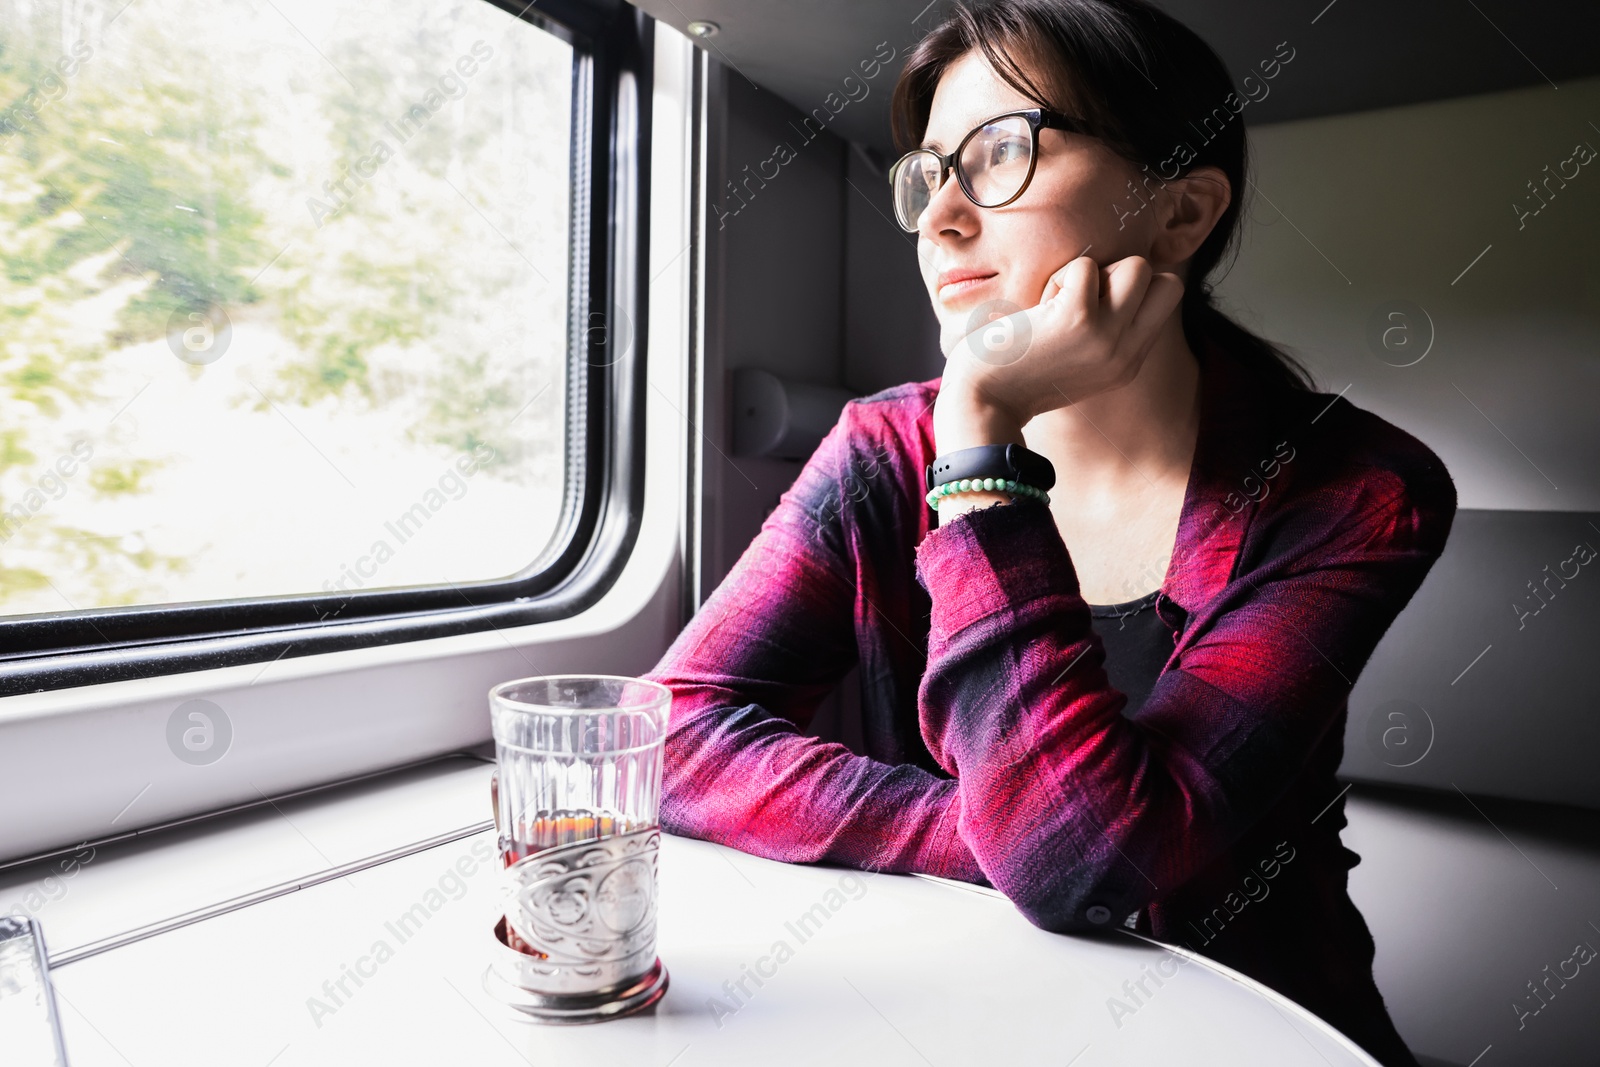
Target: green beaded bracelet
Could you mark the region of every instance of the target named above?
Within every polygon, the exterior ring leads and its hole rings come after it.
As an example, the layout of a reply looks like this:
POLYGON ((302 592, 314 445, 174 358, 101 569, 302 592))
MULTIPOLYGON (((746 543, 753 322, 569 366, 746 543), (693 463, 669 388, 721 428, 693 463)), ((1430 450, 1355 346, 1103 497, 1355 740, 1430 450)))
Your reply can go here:
POLYGON ((941 483, 928 492, 925 498, 929 507, 936 510, 941 499, 957 493, 987 491, 1004 492, 1016 497, 1048 505, 1051 499, 1046 491, 1011 479, 979 478, 941 483))

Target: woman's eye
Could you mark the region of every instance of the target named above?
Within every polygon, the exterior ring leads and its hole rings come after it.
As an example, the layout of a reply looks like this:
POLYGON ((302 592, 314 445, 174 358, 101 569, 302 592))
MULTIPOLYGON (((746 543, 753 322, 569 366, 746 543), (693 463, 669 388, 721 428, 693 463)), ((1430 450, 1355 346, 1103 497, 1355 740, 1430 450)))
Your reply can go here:
POLYGON ((991 153, 991 165, 1001 165, 1009 163, 1013 163, 1026 158, 1026 146, 1021 142, 1014 140, 996 142, 991 153))

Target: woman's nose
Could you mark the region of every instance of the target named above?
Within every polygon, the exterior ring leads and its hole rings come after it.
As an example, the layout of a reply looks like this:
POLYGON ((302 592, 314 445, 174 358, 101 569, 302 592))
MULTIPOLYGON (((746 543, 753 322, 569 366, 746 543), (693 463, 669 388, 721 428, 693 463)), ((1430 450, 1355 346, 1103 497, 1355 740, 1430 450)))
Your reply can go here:
POLYGON ((959 182, 952 167, 932 196, 918 221, 919 237, 931 239, 942 233, 968 237, 976 228, 976 207, 960 188, 959 182))

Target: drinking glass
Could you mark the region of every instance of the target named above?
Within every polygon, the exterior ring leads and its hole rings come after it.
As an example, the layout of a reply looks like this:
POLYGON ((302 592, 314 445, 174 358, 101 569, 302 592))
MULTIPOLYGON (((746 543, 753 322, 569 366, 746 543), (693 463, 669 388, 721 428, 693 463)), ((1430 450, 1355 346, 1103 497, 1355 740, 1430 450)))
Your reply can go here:
POLYGON ((663 751, 671 692, 661 685, 634 678, 597 675, 559 675, 513 680, 494 687, 489 694, 497 763, 492 789, 507 894, 506 911, 495 928, 494 959, 484 983, 495 996, 536 1020, 554 1022, 592 1022, 641 1010, 664 995, 668 976, 656 953, 657 866, 663 751))

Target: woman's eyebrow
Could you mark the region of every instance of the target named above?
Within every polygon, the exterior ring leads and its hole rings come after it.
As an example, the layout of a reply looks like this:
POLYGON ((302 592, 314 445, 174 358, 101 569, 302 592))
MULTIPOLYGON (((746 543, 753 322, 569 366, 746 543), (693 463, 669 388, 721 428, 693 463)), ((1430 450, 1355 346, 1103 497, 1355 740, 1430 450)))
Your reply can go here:
MULTIPOLYGON (((979 128, 996 115, 980 115, 970 119, 962 128, 969 131, 979 128)), ((935 151, 942 155, 943 151, 937 139, 933 138, 925 138, 921 144, 921 148, 935 151)))
MULTIPOLYGON (((942 146, 937 138, 927 136, 925 131, 925 136, 920 146, 921 148, 931 150, 943 155, 942 146)), ((975 128, 984 121, 983 115, 973 120, 959 127, 964 132, 975 128)))
MULTIPOLYGON (((938 139, 931 137, 925 137, 921 145, 922 148, 929 149, 943 154, 942 147, 938 139)), ((983 120, 977 119, 962 127, 963 133, 968 130, 975 129, 983 120)))

